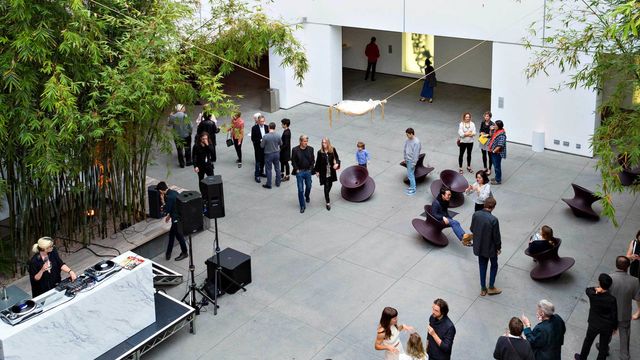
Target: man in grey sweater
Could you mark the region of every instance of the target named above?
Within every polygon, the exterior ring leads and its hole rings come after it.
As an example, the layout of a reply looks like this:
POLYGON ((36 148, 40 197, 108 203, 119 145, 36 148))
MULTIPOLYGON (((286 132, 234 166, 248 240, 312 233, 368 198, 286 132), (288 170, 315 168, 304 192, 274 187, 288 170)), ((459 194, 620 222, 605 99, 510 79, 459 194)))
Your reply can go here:
POLYGON ((265 163, 267 179, 265 184, 261 186, 267 189, 271 189, 272 170, 272 166, 274 167, 276 172, 275 183, 276 187, 280 187, 281 177, 281 173, 279 157, 280 157, 280 148, 282 144, 281 136, 275 131, 277 125, 273 122, 270 122, 268 127, 269 131, 262 139, 260 145, 264 150, 265 163))
POLYGON ((640 300, 640 285, 637 279, 629 274, 627 271, 630 265, 629 259, 625 256, 618 256, 616 260, 616 271, 610 274, 613 282, 609 291, 616 299, 617 304, 618 326, 618 330, 620 341, 620 360, 630 360, 629 348, 630 342, 630 327, 632 312, 632 304, 633 300, 640 300))
POLYGON ((407 137, 404 146, 404 159, 406 163, 407 172, 407 176, 409 180, 410 186, 405 192, 409 196, 415 195, 416 191, 415 168, 420 154, 421 148, 420 140, 415 136, 414 128, 407 128, 405 132, 407 137))
POLYGON ((192 134, 192 126, 191 121, 186 113, 184 105, 178 104, 175 108, 175 112, 171 113, 169 119, 170 124, 173 128, 174 132, 174 139, 177 151, 180 168, 185 168, 185 154, 186 156, 186 166, 191 166, 192 164, 191 152, 192 134))

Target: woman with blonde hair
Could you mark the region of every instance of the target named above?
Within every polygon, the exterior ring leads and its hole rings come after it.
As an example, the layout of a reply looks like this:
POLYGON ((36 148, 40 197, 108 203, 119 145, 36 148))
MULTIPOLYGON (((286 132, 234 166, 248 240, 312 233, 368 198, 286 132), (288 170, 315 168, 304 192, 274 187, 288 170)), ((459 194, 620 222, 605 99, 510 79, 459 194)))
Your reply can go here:
POLYGON ((314 170, 319 179, 320 184, 324 189, 324 194, 326 202, 326 209, 330 210, 331 208, 329 195, 333 182, 337 181, 337 171, 340 167, 340 160, 336 149, 332 146, 330 140, 325 137, 322 140, 321 148, 317 153, 314 170))
POLYGON ((409 336, 409 340, 407 342, 407 348, 405 354, 401 354, 399 360, 427 360, 428 358, 425 352, 425 347, 424 349, 423 343, 419 334, 414 332, 409 336))
POLYGON ((57 251, 54 247, 54 241, 49 237, 41 237, 38 241, 32 248, 33 256, 29 262, 29 273, 32 290, 32 297, 36 297, 54 288, 57 284, 61 282, 61 270, 69 274, 72 280, 76 280, 76 275, 63 261, 59 256, 57 251))

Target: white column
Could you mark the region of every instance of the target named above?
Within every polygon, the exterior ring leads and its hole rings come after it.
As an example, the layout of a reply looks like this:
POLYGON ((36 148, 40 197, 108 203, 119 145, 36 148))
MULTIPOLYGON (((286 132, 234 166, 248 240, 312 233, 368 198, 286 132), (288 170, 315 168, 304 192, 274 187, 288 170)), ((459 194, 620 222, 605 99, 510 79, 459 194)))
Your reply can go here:
POLYGON ((270 87, 279 89, 281 107, 287 109, 304 102, 309 102, 324 105, 329 105, 342 101, 342 28, 338 26, 311 24, 306 23, 300 30, 296 31, 295 35, 305 48, 305 52, 309 63, 309 70, 305 75, 303 86, 299 87, 293 76, 293 69, 281 67, 282 58, 270 50, 269 55, 269 67, 270 87))

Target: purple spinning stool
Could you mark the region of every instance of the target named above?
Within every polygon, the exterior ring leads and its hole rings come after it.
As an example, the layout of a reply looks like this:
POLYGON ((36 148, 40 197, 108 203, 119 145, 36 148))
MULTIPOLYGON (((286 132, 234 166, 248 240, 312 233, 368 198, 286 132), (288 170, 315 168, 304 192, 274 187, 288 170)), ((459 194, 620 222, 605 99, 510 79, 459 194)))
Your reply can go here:
POLYGON ((587 189, 576 184, 572 183, 572 186, 575 194, 573 198, 569 199, 561 199, 568 205, 575 216, 587 218, 598 221, 600 217, 592 208, 591 205, 596 201, 600 200, 600 197, 596 196, 593 192, 587 189))
POLYGON ((524 253, 537 261, 536 267, 530 271, 530 277, 534 280, 544 280, 558 277, 563 273, 571 268, 575 264, 575 260, 570 257, 559 257, 558 250, 561 244, 561 239, 556 238, 557 243, 553 248, 536 254, 530 254, 527 248, 524 253))
MULTIPOLYGON (((431 214, 431 205, 425 205, 424 207, 426 219, 422 219, 416 218, 412 220, 412 224, 415 229, 425 240, 434 245, 442 247, 447 246, 449 242, 447 237, 442 232, 442 230, 451 226, 439 221, 431 214)), ((450 210, 449 214, 453 217, 458 214, 450 210)))
POLYGON ((343 170, 339 178, 339 180, 342 186, 341 191, 341 195, 345 200, 353 202, 361 202, 370 198, 375 190, 375 183, 373 179, 369 177, 367 168, 357 165, 346 168, 347 169, 343 170))
MULTIPOLYGON (((421 153, 415 167, 414 171, 416 182, 421 182, 425 180, 427 175, 435 169, 432 167, 425 167, 423 163, 424 162, 425 154, 421 153)), ((403 180, 405 184, 409 184, 408 176, 405 176, 403 180)), ((400 165, 406 168, 406 161, 401 161, 400 165)))
POLYGON ((440 180, 434 180, 430 186, 430 190, 435 199, 438 195, 443 185, 447 187, 451 190, 452 194, 449 204, 450 208, 458 207, 464 204, 464 192, 469 185, 468 181, 464 177, 454 170, 447 169, 442 171, 440 174, 440 180))

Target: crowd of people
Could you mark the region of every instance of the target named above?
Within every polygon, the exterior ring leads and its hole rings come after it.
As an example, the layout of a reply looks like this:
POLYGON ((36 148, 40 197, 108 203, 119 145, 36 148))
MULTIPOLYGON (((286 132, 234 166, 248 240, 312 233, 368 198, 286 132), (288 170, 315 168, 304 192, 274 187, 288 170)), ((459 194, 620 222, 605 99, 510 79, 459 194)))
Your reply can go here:
MULTIPOLYGON (((472 174, 471 160, 473 145, 477 139, 480 144, 484 169, 475 172, 475 182, 464 191, 474 200, 474 211, 469 232, 465 231, 448 210, 452 194, 452 190, 443 185, 432 205, 432 214, 436 219, 449 226, 464 246, 472 247, 479 264, 480 296, 501 294, 503 290, 495 286, 502 244, 499 221, 492 213, 497 204, 490 186, 502 184, 501 162, 507 155, 506 134, 502 120, 493 121, 491 112, 486 111, 477 132, 470 113, 464 113, 458 127, 459 173, 464 174, 463 162, 466 154, 466 170, 472 174), (493 170, 496 174, 492 180, 488 179, 493 170), (490 275, 488 285, 486 278, 487 269, 490 275)), ((275 122, 267 124, 264 116, 256 112, 250 134, 255 158, 254 179, 259 184, 266 177, 265 189, 272 189, 272 182, 277 187, 291 175, 296 177, 300 212, 304 213, 309 203, 313 174, 318 176, 319 184, 323 187, 326 209, 331 210, 330 192, 341 164, 338 152, 327 137, 322 138, 319 151, 315 152, 306 135, 299 135, 299 145, 291 148, 290 119, 281 119, 282 134, 277 133, 275 122)), ((612 335, 620 335, 620 359, 629 359, 629 336, 630 322, 640 318, 640 256, 640 231, 629 245, 626 256, 617 256, 615 273, 599 275, 597 285, 584 290, 590 304, 587 330, 580 352, 574 355, 574 359, 587 359, 594 341, 597 336, 598 359, 606 359, 612 335), (639 304, 636 312, 632 313, 632 304, 634 300, 639 304)), ((385 359, 450 359, 456 332, 455 326, 448 316, 449 308, 447 302, 437 298, 433 303, 427 327, 425 343, 412 326, 397 323, 398 311, 386 306, 381 316, 374 348, 385 352, 385 359), (411 332, 405 350, 401 344, 399 335, 401 331, 411 332)), ((538 302, 536 312, 539 323, 533 327, 529 319, 524 315, 510 319, 505 333, 497 339, 493 355, 494 359, 560 359, 566 328, 563 320, 550 301, 543 299, 538 302)), ((220 131, 214 119, 204 111, 198 126, 196 140, 192 150, 190 146, 191 127, 181 104, 171 116, 174 126, 179 165, 193 165, 200 179, 213 173, 213 163, 216 159, 215 134, 220 131)), ((413 128, 407 128, 403 152, 409 185, 405 192, 409 196, 416 194, 415 170, 422 148, 413 128)), ((530 239, 527 252, 533 255, 553 249, 559 243, 550 226, 544 225, 530 239)), ((226 130, 236 150, 238 167, 242 165, 241 148, 244 136, 244 122, 237 112, 226 130)), ((362 141, 356 143, 355 158, 359 166, 368 167, 370 155, 362 141)), ((33 270, 35 276, 43 277, 43 267, 33 270)), ((373 62, 371 76, 376 71, 373 62)), ((41 250, 40 263, 44 260, 41 250)))

